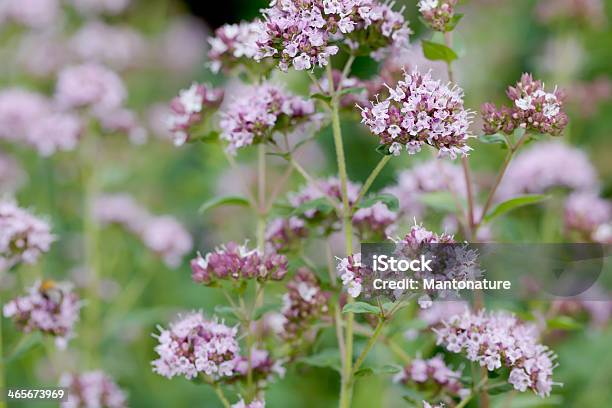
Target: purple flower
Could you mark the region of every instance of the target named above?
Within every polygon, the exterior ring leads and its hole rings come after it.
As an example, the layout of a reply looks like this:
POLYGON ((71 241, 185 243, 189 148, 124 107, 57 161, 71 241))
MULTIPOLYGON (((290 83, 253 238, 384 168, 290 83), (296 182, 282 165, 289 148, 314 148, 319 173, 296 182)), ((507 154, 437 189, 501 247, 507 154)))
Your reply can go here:
POLYGON ((482 113, 484 123, 483 128, 485 134, 493 134, 499 132, 510 134, 515 128, 522 128, 529 132, 559 136, 567 124, 568 119, 563 109, 564 94, 556 88, 552 93, 545 91, 544 85, 541 81, 533 79, 531 74, 524 73, 518 83, 513 87, 509 87, 506 93, 512 103, 512 107, 503 107, 499 110, 491 103, 483 104, 482 113))
POLYGON ((260 281, 271 280, 282 280, 288 270, 287 258, 283 255, 271 253, 263 254, 256 249, 249 249, 246 245, 239 245, 233 242, 219 247, 202 258, 200 254, 191 261, 192 275, 194 282, 209 285, 214 284, 218 280, 230 280, 238 282, 243 279, 256 279, 260 281))
POLYGON ((147 51, 145 40, 141 34, 134 30, 126 26, 108 25, 99 21, 93 21, 86 24, 79 29, 70 40, 70 48, 80 60, 105 64, 118 70, 123 70, 127 68, 136 66, 140 63, 142 63, 147 51))
MULTIPOLYGON (((339 178, 335 177, 330 177, 327 179, 314 180, 316 185, 310 184, 305 186, 297 192, 288 194, 289 203, 296 208, 307 202, 326 197, 333 199, 339 202, 342 200, 341 189, 341 182, 339 178)), ((357 198, 361 185, 347 180, 347 192, 349 205, 353 204, 357 198)), ((321 215, 317 209, 309 209, 304 212, 303 217, 310 219, 316 218, 321 215)))
POLYGON ((584 151, 566 144, 554 141, 547 141, 534 144, 520 154, 511 162, 505 175, 498 189, 497 198, 503 200, 525 193, 543 193, 554 187, 561 187, 579 191, 594 191, 598 189, 598 179, 596 171, 584 151))
POLYGON ((400 206, 400 214, 421 219, 424 214, 427 207, 420 201, 420 197, 424 194, 428 193, 449 191, 461 197, 465 197, 466 193, 465 180, 460 166, 454 164, 447 161, 437 160, 429 160, 431 161, 421 162, 416 164, 410 169, 400 172, 397 177, 397 184, 384 190, 398 198, 400 206))
POLYGON ((394 88, 389 87, 389 96, 382 101, 371 102, 371 107, 362 108, 362 121, 380 140, 381 144, 386 146, 391 154, 398 155, 404 147, 409 154, 414 154, 420 151, 423 144, 428 144, 438 149, 440 156, 447 155, 454 159, 458 155, 466 156, 471 148, 467 145, 469 121, 471 113, 463 108, 463 91, 457 87, 451 88, 437 80, 432 80, 430 73, 422 74, 415 70, 411 74, 405 73, 404 79, 398 82, 394 88))
POLYGON ((158 216, 149 218, 142 229, 141 237, 145 245, 160 256, 169 267, 175 268, 179 266, 183 257, 193 248, 193 241, 191 236, 187 230, 174 218, 170 216, 158 216))
POLYGON ((606 14, 604 8, 604 2, 601 0, 542 0, 537 3, 536 14, 539 20, 543 22, 548 23, 563 19, 575 22, 583 22, 595 27, 600 27, 606 23, 606 14))
POLYGON ((292 216, 288 218, 276 218, 269 222, 266 228, 265 237, 267 247, 274 252, 278 252, 280 253, 290 251, 300 245, 300 240, 308 236, 308 230, 305 221, 296 216, 292 216))
POLYGON ((423 18, 433 30, 444 32, 453 30, 448 24, 452 22, 454 15, 454 9, 457 3, 457 0, 420 0, 418 3, 419 11, 423 18))
POLYGON ((247 404, 244 400, 245 399, 241 399, 241 400, 231 406, 231 408, 265 408, 265 401, 258 399, 256 399, 247 404))
POLYGON ((330 57, 338 53, 340 45, 344 44, 354 51, 362 54, 369 53, 374 57, 378 57, 391 47, 397 48, 407 45, 410 32, 401 12, 394 12, 388 4, 382 4, 375 0, 331 0, 299 1, 274 1, 268 9, 263 10, 265 21, 265 29, 258 39, 259 50, 256 56, 259 60, 270 57, 278 61, 279 68, 285 72, 291 65, 297 70, 308 70, 317 66, 322 67, 327 65, 330 57))
POLYGON ((158 40, 159 46, 155 48, 156 53, 156 57, 164 68, 178 74, 189 73, 198 68, 202 62, 206 53, 205 47, 208 34, 206 28, 201 20, 193 17, 184 17, 184 16, 171 21, 167 29, 158 40))
POLYGON ((59 74, 56 89, 55 97, 59 105, 65 108, 72 108, 91 107, 105 111, 112 110, 120 107, 126 96, 126 91, 123 83, 116 73, 100 65, 93 63, 85 63, 85 64, 64 68, 59 74))
POLYGON ((80 12, 85 15, 96 15, 100 14, 111 15, 117 15, 123 12, 130 4, 131 0, 69 0, 72 5, 80 12))
POLYGON ((447 366, 442 357, 439 355, 427 360, 419 358, 414 359, 401 371, 394 376, 394 382, 400 382, 406 386, 421 388, 428 385, 432 385, 436 389, 445 394, 455 397, 464 397, 470 394, 470 390, 464 387, 461 381, 461 370, 454 371, 447 366))
POLYGON ((12 319, 19 329, 27 333, 37 330, 55 337, 57 346, 64 349, 68 342, 74 335, 74 326, 78 320, 81 303, 77 295, 72 292, 72 283, 47 281, 37 281, 28 291, 26 295, 13 299, 4 305, 3 310, 4 317, 12 319))
POLYGON ((553 352, 537 341, 538 333, 534 326, 520 322, 514 315, 506 312, 487 312, 483 310, 476 313, 468 312, 454 316, 443 323, 443 328, 433 329, 437 336, 437 344, 442 345, 450 352, 459 353, 464 352, 468 359, 475 362, 491 371, 504 367, 510 369, 509 382, 517 390, 523 392, 530 388, 540 397, 548 396, 554 383, 552 379, 555 358, 553 352))
POLYGON ((18 88, 10 88, 0 92, 0 139, 5 139, 9 141, 21 141, 25 140, 29 127, 51 112, 51 103, 42 95, 18 88))
POLYGON ((154 348, 160 359, 152 361, 153 371, 167 378, 171 378, 175 376, 183 376, 188 379, 192 379, 201 374, 209 376, 216 380, 233 375, 239 350, 239 345, 236 338, 237 332, 236 327, 229 327, 215 320, 206 320, 201 312, 194 312, 185 316, 179 316, 179 320, 171 323, 169 329, 159 327, 160 333, 154 336, 160 343, 154 348))
POLYGON ((370 207, 358 209, 353 216, 352 222, 361 236, 363 241, 384 239, 394 231, 393 225, 397 219, 397 214, 389 209, 385 203, 377 202, 370 207))
POLYGON ((41 29, 51 27, 56 21, 60 13, 60 5, 59 0, 27 0, 23 1, 15 0, 4 0, 0 6, 0 21, 7 20, 35 29, 41 29))
MULTIPOLYGON (((254 347, 253 347, 250 354, 251 368, 254 380, 262 385, 272 380, 273 375, 275 374, 282 378, 285 374, 285 370, 280 361, 275 361, 270 357, 270 353, 265 350, 260 350, 254 347)), ((249 366, 249 356, 239 356, 234 361, 234 377, 227 379, 227 382, 232 382, 238 380, 243 380, 247 378, 249 366)))
POLYGON ((82 134, 83 128, 82 122, 78 116, 68 113, 53 113, 40 118, 31 124, 26 135, 26 142, 35 147, 38 152, 41 156, 50 156, 59 151, 70 151, 76 149, 82 134))
POLYGON ((21 262, 32 264, 36 262, 41 254, 48 251, 55 238, 51 233, 49 224, 41 219, 34 216, 27 211, 17 206, 14 202, 5 200, 0 200, 0 270, 21 262))
POLYGON ((194 82, 189 88, 179 92, 179 95, 172 100, 170 105, 171 113, 167 120, 167 124, 168 130, 172 133, 175 145, 178 146, 182 145, 188 141, 190 129, 202 120, 202 115, 219 107, 223 99, 224 93, 223 89, 214 88, 206 84, 199 84, 194 82))
POLYGON ((11 156, 0 151, 0 196, 7 193, 10 194, 15 193, 23 184, 27 175, 17 160, 11 156))
POLYGON ((264 24, 260 21, 256 20, 252 22, 242 22, 238 24, 227 24, 220 27, 215 30, 215 36, 208 39, 211 48, 208 54, 210 61, 211 70, 216 73, 223 69, 226 73, 241 65, 247 65, 255 63, 254 59, 258 51, 258 46, 257 41, 265 29, 264 24))
POLYGON ((105 132, 116 133, 120 133, 128 136, 129 141, 134 145, 141 145, 147 142, 148 136, 147 130, 141 123, 135 112, 131 110, 123 108, 111 110, 102 110, 98 109, 93 112, 95 117, 99 120, 101 126, 105 132))
POLYGON ((317 278, 311 271, 305 268, 300 268, 292 279, 287 284, 287 291, 283 296, 283 306, 282 310, 283 322, 283 326, 280 336, 287 341, 299 341, 311 336, 305 336, 311 328, 312 329, 313 324, 323 317, 328 311, 329 294, 323 291, 317 278))
POLYGON ((58 35, 44 31, 43 33, 34 32, 23 35, 19 44, 19 48, 17 58, 20 66, 29 74, 36 77, 47 78, 54 76, 60 69, 68 63, 71 57, 69 49, 64 39, 58 35))
POLYGON ((566 228, 584 233, 588 238, 601 225, 605 224, 612 221, 612 206, 609 200, 602 199, 592 192, 584 192, 580 193, 574 193, 568 197, 565 203, 565 210, 564 212, 566 228))
POLYGON ((114 224, 120 225, 135 234, 141 234, 144 229, 147 222, 151 217, 147 210, 134 200, 132 196, 126 193, 117 193, 115 194, 107 194, 97 197, 94 202, 93 209, 93 218, 99 223, 103 225, 114 224))
POLYGON ((358 298, 363 289, 363 286, 366 270, 361 263, 361 253, 357 253, 338 260, 340 261, 337 266, 337 272, 342 281, 342 283, 349 295, 354 298, 358 298))
POLYGON ((228 103, 221 113, 221 139, 228 142, 227 151, 231 154, 235 154, 237 149, 254 144, 265 142, 276 132, 288 133, 298 131, 303 127, 298 125, 317 124, 320 116, 315 114, 314 102, 295 96, 272 84, 264 84, 247 88, 241 95, 228 103))
POLYGON ((75 408, 79 407, 88 408, 96 408, 100 407, 115 408, 125 408, 127 405, 127 399, 125 393, 118 386, 110 376, 99 370, 80 373, 65 373, 61 376, 59 384, 62 388, 67 388, 67 396, 60 404, 61 408, 75 408))

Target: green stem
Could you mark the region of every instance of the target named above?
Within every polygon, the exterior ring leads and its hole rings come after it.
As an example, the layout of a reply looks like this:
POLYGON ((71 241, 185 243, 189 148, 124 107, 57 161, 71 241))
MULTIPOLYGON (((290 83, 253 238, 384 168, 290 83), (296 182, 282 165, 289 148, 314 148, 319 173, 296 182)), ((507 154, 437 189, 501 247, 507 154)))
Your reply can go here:
POLYGON ((351 377, 351 381, 355 374, 361 366, 367 356, 377 341, 382 332, 385 321, 384 319, 380 319, 374 331, 368 341, 365 347, 360 354, 357 359, 353 367, 351 377))
POLYGON ((365 195, 377 177, 392 157, 391 155, 385 155, 378 163, 372 171, 366 180, 357 197, 353 205, 355 208, 360 201, 365 195))
MULTIPOLYGON (((334 90, 331 63, 327 67, 327 71, 329 86, 329 90, 332 97, 331 104, 332 128, 337 160, 339 175, 341 183, 342 203, 343 208, 342 215, 343 228, 345 234, 346 252, 347 256, 352 254, 352 228, 350 208, 348 199, 347 188, 347 181, 348 181, 345 158, 340 122, 338 96, 334 90)), ((350 404, 352 389, 350 378, 352 371, 353 345, 353 330, 354 314, 350 312, 346 315, 345 336, 345 347, 341 383, 340 401, 339 404, 340 408, 348 408, 350 404)), ((348 303, 354 302, 349 296, 348 303)))
POLYGON ((223 392, 219 384, 216 383, 213 388, 214 388, 215 392, 225 408, 230 408, 231 406, 230 402, 228 401, 223 392))
POLYGON ((330 202, 338 214, 339 212, 339 207, 342 205, 336 199, 330 196, 322 189, 314 178, 294 159, 290 156, 290 163, 293 168, 313 187, 319 191, 326 200, 330 202))

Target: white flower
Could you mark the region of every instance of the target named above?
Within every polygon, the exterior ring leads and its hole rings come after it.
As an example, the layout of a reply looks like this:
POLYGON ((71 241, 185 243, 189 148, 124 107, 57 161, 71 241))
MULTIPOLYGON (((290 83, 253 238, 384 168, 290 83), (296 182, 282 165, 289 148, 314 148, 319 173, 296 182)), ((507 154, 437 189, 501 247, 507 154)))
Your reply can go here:
POLYGON ((438 6, 438 0, 420 0, 418 4, 420 13, 421 12, 428 11, 432 10, 438 6))
POLYGON ((534 105, 532 103, 532 97, 528 95, 523 98, 520 98, 515 101, 516 106, 521 109, 524 110, 534 109, 534 105))

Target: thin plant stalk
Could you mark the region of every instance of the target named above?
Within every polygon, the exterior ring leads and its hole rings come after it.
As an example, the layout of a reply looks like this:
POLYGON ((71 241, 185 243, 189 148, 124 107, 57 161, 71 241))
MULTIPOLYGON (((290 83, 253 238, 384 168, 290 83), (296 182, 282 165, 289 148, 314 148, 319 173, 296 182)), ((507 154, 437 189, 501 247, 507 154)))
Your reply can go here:
POLYGON ((375 180, 386 165, 392 157, 391 155, 385 155, 378 163, 372 171, 366 180, 357 197, 353 205, 354 207, 358 204, 368 191, 375 180))

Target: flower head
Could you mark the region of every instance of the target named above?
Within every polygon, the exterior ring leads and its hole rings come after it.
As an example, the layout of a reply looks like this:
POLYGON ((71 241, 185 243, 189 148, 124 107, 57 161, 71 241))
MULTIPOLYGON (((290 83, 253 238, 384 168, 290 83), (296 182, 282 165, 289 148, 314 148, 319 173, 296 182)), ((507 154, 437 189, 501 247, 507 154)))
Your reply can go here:
POLYGON ((464 397, 470 394, 470 390, 464 387, 461 382, 461 371, 455 371, 449 368, 445 363, 442 357, 439 355, 427 360, 419 358, 414 359, 401 371, 394 377, 394 381, 403 383, 404 385, 415 386, 419 388, 429 385, 433 385, 436 389, 440 389, 441 392, 454 397, 464 397))
POLYGON ((280 334, 282 338, 288 341, 294 341, 305 338, 304 334, 311 329, 313 324, 324 315, 328 312, 328 306, 329 294, 323 291, 316 276, 309 270, 305 268, 300 268, 296 273, 292 280, 287 283, 287 292, 283 296, 283 302, 282 315, 284 318, 283 328, 280 334))
POLYGON ((265 29, 258 38, 259 51, 255 58, 260 59, 271 57, 278 61, 279 68, 285 72, 291 66, 297 70, 309 70, 317 66, 322 68, 328 64, 330 57, 338 53, 340 45, 344 44, 357 53, 369 53, 377 58, 390 47, 400 47, 407 44, 410 31, 401 13, 393 11, 389 4, 382 4, 375 0, 331 0, 299 1, 274 1, 268 9, 263 10, 265 18, 265 29))
POLYGON ((548 348, 537 341, 538 333, 534 326, 520 322, 515 316, 506 312, 487 312, 483 310, 473 313, 466 310, 465 313, 457 315, 445 321, 443 327, 434 330, 437 336, 437 344, 442 345, 450 352, 466 354, 468 359, 475 362, 491 371, 504 367, 510 369, 509 382, 517 390, 523 392, 529 389, 533 390, 536 394, 543 397, 549 395, 553 384, 552 377, 554 365, 554 354, 548 348))
POLYGON ((4 305, 3 310, 4 316, 11 319, 19 329, 27 333, 37 330, 55 337, 58 347, 64 348, 70 338, 74 337, 74 326, 78 320, 81 303, 77 295, 72 292, 72 283, 48 281, 37 281, 28 291, 26 295, 13 299, 4 305))
POLYGON ((380 143, 386 146, 391 154, 398 155, 404 147, 409 154, 414 154, 420 151, 423 144, 428 144, 438 149, 441 156, 447 155, 454 159, 458 155, 466 156, 471 149, 467 144, 470 114, 463 106, 463 91, 457 87, 451 88, 437 80, 432 79, 430 73, 422 74, 415 70, 404 74, 404 79, 398 82, 395 87, 388 87, 389 95, 385 100, 372 102, 370 107, 361 108, 362 122, 380 139, 380 143))
POLYGON ((393 232, 393 225, 397 219, 397 214, 389 209, 385 203, 381 202, 376 202, 375 204, 369 207, 358 209, 353 216, 352 222, 355 227, 364 240, 373 240, 385 238, 393 232))
POLYGON ((0 91, 0 139, 5 139, 11 141, 24 141, 28 131, 31 126, 42 118, 47 116, 51 111, 51 104, 45 97, 39 94, 18 88, 11 88, 0 91))
POLYGON ((419 10, 423 18, 432 29, 443 32, 450 31, 453 29, 452 24, 454 15, 454 9, 457 3, 457 0, 420 0, 418 4, 419 10))
POLYGON ((182 258, 193 248, 193 241, 191 236, 187 230, 173 217, 169 216, 156 216, 148 219, 141 232, 141 236, 144 244, 154 252, 160 255, 168 266, 175 268, 180 265, 182 258))
POLYGON ((272 253, 263 254, 256 249, 249 249, 246 244, 240 246, 232 241, 227 244, 219 247, 204 257, 199 254, 196 258, 191 261, 192 278, 195 282, 210 285, 219 280, 239 281, 243 279, 255 279, 259 281, 272 280, 282 280, 288 270, 287 258, 283 255, 272 253))
POLYGON ((237 332, 236 327, 229 327, 216 320, 206 320, 201 312, 195 312, 180 317, 166 329, 159 327, 160 333, 155 336, 160 343, 154 348, 160 359, 152 361, 153 371, 168 378, 176 376, 183 376, 190 380, 202 373, 216 379, 232 376, 236 365, 236 358, 239 352, 239 345, 236 338, 237 332))
POLYGON ((189 132, 191 128, 201 120, 203 115, 208 111, 218 108, 223 99, 224 93, 223 89, 214 88, 206 84, 193 83, 190 88, 180 91, 178 96, 173 99, 170 105, 171 113, 167 120, 168 130, 172 133, 175 145, 180 146, 189 140, 189 132))
POLYGON ((67 394, 66 399, 59 405, 63 408, 83 407, 88 408, 100 407, 115 408, 125 408, 127 405, 127 399, 123 390, 121 390, 112 378, 102 371, 97 370, 77 374, 75 373, 65 373, 61 376, 59 384, 62 388, 67 388, 67 394))
POLYGON ((56 22, 60 14, 60 4, 59 0, 29 0, 25 1, 13 0, 4 0, 0 6, 0 22, 6 19, 33 29, 42 29, 50 27, 56 22))
POLYGON ((241 65, 247 65, 256 63, 254 59, 258 51, 258 46, 257 41, 262 32, 265 28, 261 21, 256 20, 252 22, 242 22, 238 24, 227 24, 220 27, 215 30, 215 36, 208 39, 210 46, 208 56, 211 62, 211 71, 218 72, 222 69, 229 71, 241 65))
POLYGON ((574 193, 566 199, 564 215, 566 228, 584 233, 589 237, 598 229, 598 227, 612 221, 612 205, 609 200, 601 198, 592 192, 584 192, 580 193, 574 193))
POLYGON ((337 267, 337 272, 346 290, 351 297, 356 298, 362 293, 368 271, 361 263, 361 253, 357 253, 339 260, 337 267))
POLYGON ((228 142, 227 151, 233 155, 240 148, 251 145, 266 142, 275 132, 288 133, 297 131, 300 125, 315 124, 319 121, 319 115, 315 115, 315 107, 313 102, 291 94, 284 90, 274 85, 266 83, 262 85, 253 86, 245 90, 242 95, 229 102, 227 106, 222 110, 220 124, 222 132, 221 139, 228 142))
POLYGON ((55 239, 50 230, 49 224, 45 221, 36 217, 27 211, 17 206, 14 202, 5 200, 0 200, 0 270, 21 262, 32 264, 36 262, 41 254, 48 251, 51 244, 55 239))
POLYGON ((598 189, 598 179, 596 171, 585 152, 577 148, 555 141, 547 141, 534 144, 521 153, 511 162, 498 190, 497 199, 502 200, 521 194, 528 193, 543 193, 552 188, 559 187, 577 191, 594 191, 598 189))
POLYGON ((510 134, 517 128, 522 128, 529 132, 548 134, 555 136, 560 135, 567 124, 568 118, 563 109, 564 94, 556 88, 553 92, 546 92, 542 81, 534 80, 531 74, 525 73, 514 87, 509 87, 506 93, 512 103, 512 107, 502 107, 499 111, 493 104, 487 103, 482 106, 482 114, 484 123, 483 129, 486 134, 493 134, 499 132, 510 134))
POLYGON ((122 226, 132 233, 141 234, 150 216, 147 210, 137 203, 133 197, 127 193, 104 194, 94 199, 93 212, 93 218, 102 225, 115 224, 122 226))
POLYGON ((50 156, 59 151, 69 151, 74 150, 77 146, 82 134, 83 126, 81 121, 78 116, 68 113, 53 113, 36 120, 30 124, 26 137, 26 142, 35 147, 39 154, 45 157, 50 156))
POLYGON ((59 74, 56 89, 55 98, 60 106, 66 108, 74 108, 91 107, 105 111, 119 108, 123 102, 126 96, 126 91, 122 80, 112 71, 100 65, 93 63, 86 63, 81 65, 65 67, 59 74))
POLYGON ((308 236, 308 230, 305 221, 295 215, 288 218, 278 218, 274 219, 267 225, 265 233, 265 238, 267 246, 272 251, 281 253, 291 250, 300 244, 300 240, 308 236))

